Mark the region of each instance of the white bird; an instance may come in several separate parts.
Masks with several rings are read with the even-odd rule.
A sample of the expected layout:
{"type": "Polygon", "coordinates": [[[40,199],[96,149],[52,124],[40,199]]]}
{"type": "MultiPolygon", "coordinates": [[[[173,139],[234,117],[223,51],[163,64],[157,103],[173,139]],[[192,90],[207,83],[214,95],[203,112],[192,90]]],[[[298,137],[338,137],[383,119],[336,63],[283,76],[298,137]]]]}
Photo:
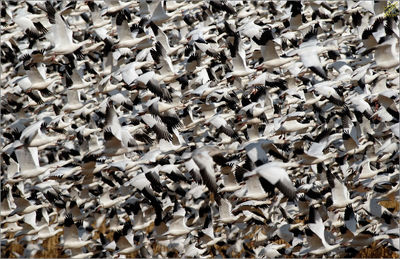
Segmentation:
{"type": "Polygon", "coordinates": [[[385,69],[389,69],[398,66],[400,63],[399,53],[398,49],[399,43],[397,38],[393,37],[392,37],[377,46],[375,50],[375,56],[376,66],[379,68],[385,69]]]}
{"type": "Polygon", "coordinates": [[[43,203],[38,205],[34,204],[33,204],[28,200],[22,197],[17,197],[13,199],[17,207],[9,214],[10,217],[16,214],[28,214],[33,212],[37,210],[45,207],[49,207],[49,204],[45,204],[43,203]]]}
{"type": "MultiPolygon", "coordinates": [[[[44,166],[40,166],[39,162],[38,149],[35,147],[21,147],[15,150],[15,151],[20,169],[21,170],[12,177],[16,180],[21,180],[29,178],[39,177],[45,173],[58,167],[63,165],[62,164],[56,165],[58,164],[52,164],[44,166]]],[[[64,161],[61,163],[68,163],[68,161],[64,161]]]]}
{"type": "Polygon", "coordinates": [[[255,70],[248,67],[246,63],[246,55],[241,37],[239,32],[236,32],[234,37],[234,41],[233,45],[229,45],[232,59],[233,71],[227,74],[226,76],[227,78],[232,77],[242,77],[247,76],[255,72],[255,70]]]}
{"type": "Polygon", "coordinates": [[[330,50],[335,50],[338,48],[334,46],[328,46],[324,47],[320,46],[317,40],[317,31],[318,30],[314,29],[309,31],[304,37],[303,43],[300,44],[299,49],[289,51],[287,54],[288,56],[299,55],[304,67],[311,69],[315,73],[324,79],[328,79],[326,73],[321,63],[319,56],[320,53],[330,50]]]}
{"type": "Polygon", "coordinates": [[[26,146],[33,147],[42,148],[48,145],[55,143],[63,138],[63,136],[59,134],[52,136],[43,134],[43,131],[47,125],[48,124],[44,121],[40,120],[32,124],[23,130],[20,137],[20,141],[26,145],[26,146]]]}
{"type": "Polygon", "coordinates": [[[280,257],[283,255],[277,250],[279,250],[285,247],[285,244],[281,244],[279,245],[274,243],[270,243],[265,247],[257,247],[257,257],[260,258],[273,258],[280,257]]]}
{"type": "Polygon", "coordinates": [[[257,175],[265,180],[272,185],[276,187],[286,196],[291,199],[294,199],[296,195],[296,190],[286,171],[282,168],[270,163],[265,164],[260,166],[255,169],[251,172],[245,173],[244,177],[252,176],[253,175],[257,175]]]}
{"type": "Polygon", "coordinates": [[[169,40],[166,34],[152,21],[150,21],[150,25],[153,32],[157,40],[157,42],[160,42],[163,47],[166,51],[167,55],[173,55],[181,48],[179,45],[174,47],[171,47],[169,43],[169,40]]]}
{"type": "Polygon", "coordinates": [[[353,204],[357,201],[362,199],[361,195],[354,198],[350,199],[350,195],[348,190],[345,184],[342,182],[328,170],[329,171],[326,171],[328,181],[331,188],[332,194],[332,200],[333,202],[332,207],[335,208],[343,208],[347,206],[349,204],[353,204]]]}
{"type": "Polygon", "coordinates": [[[231,170],[228,174],[224,174],[223,177],[224,187],[219,190],[221,193],[226,192],[232,192],[236,191],[242,187],[237,183],[233,170],[232,172],[231,170]]]}
{"type": "Polygon", "coordinates": [[[51,29],[52,35],[52,41],[54,45],[53,49],[49,52],[54,55],[64,55],[72,53],[76,51],[92,40],[86,40],[78,43],[74,43],[72,37],[73,31],[69,28],[68,28],[62,17],[60,13],[56,11],[50,2],[46,2],[46,8],[48,16],[49,21],[53,25],[51,29]]]}
{"type": "Polygon", "coordinates": [[[151,17],[150,20],[151,21],[158,25],[160,25],[169,20],[174,18],[175,17],[180,14],[180,10],[178,9],[176,10],[171,13],[167,13],[163,6],[162,5],[163,1],[159,0],[157,5],[153,12],[151,17]]]}
{"type": "Polygon", "coordinates": [[[60,78],[56,77],[49,79],[47,78],[46,73],[46,67],[38,64],[37,66],[31,66],[26,72],[31,83],[30,87],[25,90],[29,91],[38,90],[42,90],[50,87],[57,82],[61,82],[60,78]]]}
{"type": "Polygon", "coordinates": [[[300,254],[305,254],[309,253],[314,255],[318,255],[327,253],[336,249],[340,247],[341,244],[337,244],[331,245],[326,241],[325,234],[325,227],[320,215],[318,211],[314,207],[310,207],[309,220],[308,226],[311,231],[306,231],[309,248],[303,249],[300,252],[300,254]]]}
{"type": "Polygon", "coordinates": [[[107,107],[106,112],[106,121],[104,129],[104,137],[105,141],[104,146],[101,150],[101,153],[107,156],[118,156],[123,154],[127,152],[129,146],[135,143],[134,139],[129,132],[125,127],[121,127],[121,125],[119,121],[118,116],[112,103],[110,102],[107,107]]]}
{"type": "Polygon", "coordinates": [[[128,198],[129,198],[129,194],[128,196],[121,196],[117,198],[113,199],[110,198],[110,192],[106,190],[104,192],[99,199],[99,204],[98,208],[102,208],[107,209],[113,207],[118,204],[124,201],[128,198]]]}
{"type": "Polygon", "coordinates": [[[282,58],[277,54],[273,40],[274,39],[271,30],[267,29],[265,29],[262,33],[259,39],[255,35],[252,39],[261,47],[261,53],[264,61],[261,65],[262,68],[273,68],[282,66],[288,63],[297,59],[297,57],[283,58],[282,58]]]}
{"type": "Polygon", "coordinates": [[[139,44],[149,39],[150,37],[149,35],[133,38],[132,34],[128,25],[128,22],[124,13],[123,12],[119,12],[116,19],[117,30],[118,34],[119,42],[112,47],[116,49],[121,48],[133,48],[139,44]]]}
{"type": "Polygon", "coordinates": [[[78,249],[87,246],[87,245],[92,243],[94,241],[88,240],[81,240],[81,239],[78,233],[78,230],[72,218],[72,215],[68,214],[65,219],[64,222],[64,228],[63,233],[64,241],[62,245],[63,245],[64,249],[78,249]]]}
{"type": "Polygon", "coordinates": [[[220,216],[218,220],[218,221],[226,224],[227,223],[233,223],[239,220],[240,216],[238,215],[236,215],[236,216],[232,214],[232,205],[229,200],[225,199],[221,199],[221,205],[219,206],[219,210],[220,216]]]}
{"type": "Polygon", "coordinates": [[[134,244],[133,235],[132,233],[125,235],[124,235],[120,232],[115,232],[114,235],[114,241],[115,241],[117,246],[119,249],[118,253],[123,255],[132,253],[140,249],[140,246],[137,246],[134,244]]]}
{"type": "Polygon", "coordinates": [[[185,235],[192,231],[194,228],[189,227],[186,225],[187,219],[185,216],[178,216],[180,217],[176,217],[170,221],[173,221],[168,224],[168,231],[164,233],[164,235],[169,236],[180,236],[185,235]]]}
{"type": "Polygon", "coordinates": [[[200,170],[200,172],[203,182],[214,195],[214,199],[216,200],[219,205],[220,202],[220,196],[218,192],[218,187],[216,181],[216,177],[214,169],[214,162],[212,156],[217,154],[221,152],[218,148],[210,146],[205,146],[195,150],[192,155],[192,158],[200,170]]]}

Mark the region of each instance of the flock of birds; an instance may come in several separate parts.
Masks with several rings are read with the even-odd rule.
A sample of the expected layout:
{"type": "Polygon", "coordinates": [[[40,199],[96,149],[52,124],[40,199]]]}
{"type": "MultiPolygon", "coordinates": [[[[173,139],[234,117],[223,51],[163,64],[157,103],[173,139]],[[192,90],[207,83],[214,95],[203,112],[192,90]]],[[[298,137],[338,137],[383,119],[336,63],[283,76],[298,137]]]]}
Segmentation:
{"type": "Polygon", "coordinates": [[[367,246],[384,247],[398,254],[399,248],[399,106],[399,19],[385,8],[392,3],[384,1],[201,1],[156,1],[122,2],[118,0],[94,1],[3,1],[1,11],[1,129],[1,239],[2,257],[33,257],[41,251],[46,240],[56,236],[63,254],[74,258],[95,257],[217,257],[354,256],[367,246]],[[23,246],[22,254],[9,249],[15,242],[23,246]]]}

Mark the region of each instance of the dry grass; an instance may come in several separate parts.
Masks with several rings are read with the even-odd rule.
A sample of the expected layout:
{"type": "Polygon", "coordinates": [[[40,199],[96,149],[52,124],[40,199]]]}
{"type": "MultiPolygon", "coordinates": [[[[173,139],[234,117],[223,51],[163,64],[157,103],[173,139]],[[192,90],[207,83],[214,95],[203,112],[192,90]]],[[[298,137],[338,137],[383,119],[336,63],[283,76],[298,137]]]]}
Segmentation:
{"type": "Polygon", "coordinates": [[[388,209],[394,209],[394,212],[398,212],[400,209],[400,202],[396,199],[397,192],[395,192],[385,197],[389,200],[385,201],[381,201],[380,204],[382,206],[383,206],[388,209]]]}
{"type": "Polygon", "coordinates": [[[388,248],[380,246],[381,247],[376,247],[377,243],[378,242],[374,242],[370,247],[362,249],[355,257],[356,258],[399,258],[399,254],[394,252],[388,248]]]}

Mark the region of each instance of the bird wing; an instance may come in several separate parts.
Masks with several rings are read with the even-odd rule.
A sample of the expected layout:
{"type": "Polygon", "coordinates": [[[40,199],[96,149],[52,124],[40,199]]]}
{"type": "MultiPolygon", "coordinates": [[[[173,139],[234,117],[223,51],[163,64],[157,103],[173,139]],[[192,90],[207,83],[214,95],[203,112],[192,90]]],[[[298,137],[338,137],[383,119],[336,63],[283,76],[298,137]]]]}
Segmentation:
{"type": "Polygon", "coordinates": [[[318,157],[323,155],[323,151],[327,146],[327,141],[322,141],[324,142],[318,142],[320,143],[313,142],[310,147],[306,153],[307,155],[315,157],[318,157]]]}
{"type": "Polygon", "coordinates": [[[64,240],[65,242],[70,241],[80,241],[79,238],[78,230],[72,218],[72,214],[68,214],[65,219],[64,222],[64,240]]]}
{"type": "Polygon", "coordinates": [[[36,211],[34,211],[30,213],[24,215],[24,222],[30,225],[31,226],[33,226],[31,227],[35,229],[37,228],[36,219],[36,211]]]}
{"type": "Polygon", "coordinates": [[[323,223],[322,219],[319,213],[315,208],[311,207],[310,206],[309,221],[311,221],[308,225],[312,232],[313,231],[321,240],[323,245],[326,245],[327,243],[325,239],[325,227],[323,223]]]}
{"type": "Polygon", "coordinates": [[[122,128],[121,129],[121,141],[123,146],[128,147],[130,143],[131,144],[134,144],[135,142],[134,138],[132,136],[128,130],[124,127],[122,128]]]}
{"type": "Polygon", "coordinates": [[[117,245],[120,250],[123,250],[127,248],[131,248],[133,245],[133,244],[129,242],[127,236],[121,236],[118,240],[117,245]]]}
{"type": "Polygon", "coordinates": [[[67,95],[68,103],[71,104],[79,104],[80,102],[80,94],[78,90],[74,90],[68,89],[67,91],[67,95]]]}
{"type": "Polygon", "coordinates": [[[151,20],[150,25],[151,27],[155,36],[156,36],[157,41],[161,43],[161,44],[167,52],[170,50],[170,46],[169,43],[168,38],[164,32],[152,21],[151,20]]]}
{"type": "Polygon", "coordinates": [[[320,59],[317,52],[311,48],[305,48],[307,49],[302,49],[299,53],[299,55],[304,66],[308,68],[313,67],[322,67],[320,60],[320,59]]]}
{"type": "Polygon", "coordinates": [[[130,40],[132,40],[132,35],[128,25],[127,19],[126,21],[125,16],[121,11],[120,13],[118,13],[116,20],[118,37],[120,41],[120,42],[130,40]]]}
{"type": "Polygon", "coordinates": [[[67,44],[72,44],[72,31],[68,28],[63,19],[59,13],[55,13],[55,24],[52,28],[53,32],[54,40],[55,47],[58,48],[67,44]]]}
{"type": "Polygon", "coordinates": [[[195,151],[192,158],[200,169],[200,173],[202,177],[203,181],[210,191],[217,195],[218,191],[218,187],[217,187],[215,174],[214,167],[214,162],[212,158],[208,153],[207,151],[195,152],[197,151],[195,151]]]}
{"type": "Polygon", "coordinates": [[[164,9],[162,5],[162,1],[160,0],[153,12],[151,19],[152,20],[165,19],[169,17],[164,9]]]}
{"type": "Polygon", "coordinates": [[[353,233],[356,233],[357,229],[357,223],[353,209],[351,204],[350,204],[346,206],[344,218],[345,222],[345,226],[353,233]]]}
{"type": "Polygon", "coordinates": [[[113,135],[120,141],[122,140],[121,131],[121,126],[119,122],[117,114],[112,104],[109,104],[106,109],[106,117],[105,130],[110,130],[113,135]]]}
{"type": "Polygon", "coordinates": [[[40,72],[39,72],[37,67],[33,66],[29,69],[31,70],[27,70],[26,73],[28,75],[29,79],[30,80],[32,84],[40,83],[44,81],[45,79],[40,72]]]}
{"type": "Polygon", "coordinates": [[[232,208],[232,204],[228,201],[230,200],[225,199],[221,199],[221,206],[219,207],[220,217],[221,218],[229,218],[232,214],[231,212],[232,208]]]}
{"type": "Polygon", "coordinates": [[[335,177],[334,180],[334,188],[332,188],[332,199],[335,204],[335,201],[348,201],[349,199],[349,193],[347,187],[335,177]]]}
{"type": "Polygon", "coordinates": [[[135,70],[135,62],[131,62],[131,63],[125,65],[121,70],[121,74],[125,83],[129,85],[133,82],[138,78],[138,75],[135,70]]]}
{"type": "Polygon", "coordinates": [[[266,45],[263,45],[259,48],[261,48],[261,52],[265,63],[265,61],[267,61],[280,58],[276,51],[274,42],[270,40],[270,41],[267,42],[266,45]]]}
{"type": "Polygon", "coordinates": [[[29,202],[30,201],[24,198],[18,197],[14,199],[15,204],[17,205],[17,209],[21,209],[31,206],[31,203],[29,202]]]}
{"type": "Polygon", "coordinates": [[[21,171],[27,171],[39,167],[39,163],[38,159],[37,148],[35,147],[29,147],[31,148],[27,148],[17,149],[15,152],[17,157],[18,163],[21,169],[21,171]],[[36,150],[36,155],[35,153],[36,150]]]}
{"type": "Polygon", "coordinates": [[[269,182],[270,183],[277,187],[280,191],[288,197],[290,198],[294,198],[295,197],[296,189],[290,179],[287,173],[283,168],[269,165],[270,164],[265,164],[255,169],[259,175],[269,182]]]}

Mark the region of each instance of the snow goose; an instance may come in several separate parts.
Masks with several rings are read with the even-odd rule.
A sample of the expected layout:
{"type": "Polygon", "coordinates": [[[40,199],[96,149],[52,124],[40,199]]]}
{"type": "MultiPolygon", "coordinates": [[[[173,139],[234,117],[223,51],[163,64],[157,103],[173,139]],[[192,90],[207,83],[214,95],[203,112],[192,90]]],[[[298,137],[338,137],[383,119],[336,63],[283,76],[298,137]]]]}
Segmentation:
{"type": "Polygon", "coordinates": [[[185,216],[178,216],[171,220],[173,222],[169,222],[168,227],[168,231],[164,233],[164,235],[169,236],[175,236],[173,237],[185,235],[191,232],[195,228],[189,227],[186,225],[187,219],[185,216]]]}
{"type": "Polygon", "coordinates": [[[352,206],[351,204],[350,204],[346,206],[344,218],[345,223],[345,227],[354,234],[356,233],[357,229],[357,219],[352,206]]]}
{"type": "Polygon", "coordinates": [[[36,222],[36,216],[37,216],[35,211],[33,211],[33,212],[25,214],[23,220],[23,224],[22,222],[23,229],[15,233],[15,237],[18,237],[28,235],[35,235],[46,227],[46,225],[42,225],[38,226],[36,222]]]}
{"type": "Polygon", "coordinates": [[[260,246],[255,249],[256,251],[256,256],[259,258],[278,258],[282,257],[282,255],[279,251],[284,248],[285,248],[285,244],[279,244],[271,243],[266,246],[267,247],[262,247],[260,246]]]}
{"type": "Polygon", "coordinates": [[[155,24],[160,26],[161,25],[165,22],[171,19],[173,19],[181,13],[181,10],[178,9],[174,11],[171,13],[167,13],[162,4],[167,2],[164,2],[160,0],[157,5],[152,14],[150,21],[154,22],[155,24]]]}
{"type": "Polygon", "coordinates": [[[327,169],[326,174],[330,188],[331,186],[332,198],[332,208],[343,208],[347,206],[349,204],[354,203],[362,199],[362,196],[357,196],[354,198],[350,199],[350,195],[348,190],[345,184],[339,180],[336,176],[331,173],[329,169],[328,171],[327,169]]]}
{"type": "Polygon", "coordinates": [[[42,36],[48,32],[47,28],[40,22],[41,18],[45,17],[45,15],[43,14],[31,14],[25,9],[18,9],[17,11],[17,15],[13,18],[14,22],[29,36],[33,38],[39,39],[42,36]]]}
{"type": "Polygon", "coordinates": [[[11,189],[7,187],[3,187],[1,191],[2,194],[0,208],[1,209],[0,214],[1,217],[6,217],[11,213],[13,212],[12,204],[12,200],[10,199],[12,196],[11,189]]]}
{"type": "Polygon", "coordinates": [[[233,67],[232,72],[230,72],[226,74],[226,78],[233,77],[240,77],[247,76],[255,72],[255,70],[253,69],[248,68],[247,64],[246,63],[246,54],[244,49],[244,45],[239,32],[236,32],[234,37],[234,41],[233,45],[229,43],[228,43],[232,59],[232,63],[233,67]]]}
{"type": "Polygon", "coordinates": [[[79,235],[78,229],[74,222],[72,218],[72,215],[68,214],[67,214],[65,219],[64,222],[64,228],[63,233],[64,241],[62,245],[63,245],[64,249],[79,249],[84,247],[94,242],[91,240],[81,240],[81,238],[79,235]]]}
{"type": "Polygon", "coordinates": [[[113,15],[122,10],[126,8],[128,8],[133,5],[135,5],[135,3],[131,2],[124,2],[122,3],[118,0],[105,0],[105,3],[107,7],[107,12],[105,12],[109,15],[113,15]]]}
{"type": "Polygon", "coordinates": [[[113,199],[110,198],[110,190],[105,190],[99,199],[99,206],[96,208],[98,209],[102,208],[107,209],[113,207],[118,204],[126,200],[130,196],[121,196],[117,198],[113,199]]]}
{"type": "Polygon", "coordinates": [[[369,104],[369,103],[364,100],[364,96],[360,95],[355,95],[352,97],[348,97],[350,105],[349,106],[354,109],[358,112],[363,114],[367,119],[370,119],[373,113],[372,109],[369,104]]]}
{"type": "Polygon", "coordinates": [[[47,204],[44,203],[36,205],[37,204],[32,204],[30,201],[25,198],[19,196],[14,198],[14,201],[17,207],[9,214],[9,217],[13,217],[12,216],[17,214],[19,215],[28,214],[36,211],[42,208],[46,208],[50,206],[51,205],[47,204]]]}
{"type": "Polygon", "coordinates": [[[349,246],[362,248],[368,246],[377,241],[379,241],[385,239],[390,239],[392,238],[388,235],[387,234],[377,235],[367,230],[359,233],[350,241],[349,246]]]}
{"type": "Polygon", "coordinates": [[[142,88],[146,88],[152,92],[154,94],[164,100],[168,102],[172,102],[172,97],[170,92],[168,90],[164,85],[159,82],[163,80],[163,76],[155,73],[154,71],[151,71],[144,73],[137,78],[135,82],[137,86],[141,87],[142,88]]]}
{"type": "Polygon", "coordinates": [[[399,53],[398,48],[399,44],[398,39],[394,37],[390,37],[390,38],[381,43],[376,47],[375,52],[375,59],[377,68],[385,69],[389,69],[398,66],[400,62],[399,57],[399,53]]]}
{"type": "MultiPolygon", "coordinates": [[[[53,170],[57,167],[62,165],[52,164],[45,166],[40,166],[39,164],[38,147],[21,147],[17,149],[16,148],[15,152],[18,162],[20,168],[20,172],[17,172],[12,178],[17,181],[22,180],[28,178],[32,178],[41,176],[47,172],[53,170]]],[[[66,160],[61,163],[68,163],[66,160]]]]}
{"type": "Polygon", "coordinates": [[[260,39],[255,36],[252,38],[254,42],[261,46],[261,53],[263,58],[263,62],[261,66],[261,67],[266,68],[273,68],[282,66],[288,63],[297,59],[297,57],[286,58],[282,58],[277,54],[273,40],[274,39],[272,33],[273,32],[269,29],[265,29],[262,33],[260,39]]]}
{"type": "Polygon", "coordinates": [[[79,73],[81,72],[76,69],[73,69],[71,75],[67,74],[66,77],[66,85],[69,90],[75,90],[73,89],[79,90],[77,89],[82,89],[86,88],[92,84],[89,82],[84,81],[81,74],[79,73]]]}
{"type": "Polygon", "coordinates": [[[398,93],[397,91],[387,90],[379,93],[378,94],[377,99],[376,97],[371,101],[375,101],[377,100],[386,110],[390,115],[396,119],[400,118],[399,117],[399,110],[395,104],[397,99],[398,99],[398,93]]]}
{"type": "Polygon", "coordinates": [[[167,53],[167,55],[173,55],[182,47],[178,45],[178,46],[171,48],[170,43],[169,45],[169,40],[166,34],[152,21],[149,22],[150,26],[157,40],[157,42],[160,42],[166,51],[167,53]]]}
{"type": "Polygon", "coordinates": [[[358,176],[358,179],[362,180],[367,179],[371,179],[375,177],[376,175],[385,170],[385,168],[382,168],[374,170],[371,167],[371,161],[368,159],[367,159],[362,162],[360,173],[358,176]]]}
{"type": "Polygon", "coordinates": [[[133,38],[131,31],[128,25],[127,17],[125,16],[124,12],[119,12],[116,19],[117,30],[118,34],[119,42],[114,45],[113,47],[114,49],[123,48],[132,48],[145,41],[150,38],[149,34],[142,37],[139,37],[133,38]]]}
{"type": "Polygon", "coordinates": [[[69,28],[68,28],[62,17],[60,13],[55,10],[51,3],[47,1],[46,4],[46,9],[49,21],[53,25],[51,29],[52,33],[52,39],[54,46],[54,48],[50,50],[49,54],[56,55],[64,55],[72,53],[77,51],[86,44],[92,40],[86,40],[82,42],[78,43],[74,43],[72,37],[73,31],[69,28]]]}
{"type": "Polygon", "coordinates": [[[233,223],[239,220],[240,216],[238,215],[234,216],[232,213],[232,205],[229,200],[225,199],[221,199],[221,204],[219,207],[219,217],[218,221],[223,223],[225,224],[229,223],[233,223]]]}
{"type": "Polygon", "coordinates": [[[155,62],[156,63],[160,65],[161,67],[158,71],[162,76],[162,80],[167,83],[172,81],[179,77],[173,64],[171,58],[167,53],[167,52],[163,46],[160,42],[156,42],[155,47],[155,49],[151,49],[150,52],[152,57],[155,62]]]}
{"type": "Polygon", "coordinates": [[[65,113],[69,113],[73,111],[78,110],[82,108],[90,103],[94,103],[94,100],[90,100],[87,102],[83,103],[81,102],[80,93],[82,93],[78,90],[72,89],[68,89],[67,92],[67,101],[66,105],[64,105],[62,109],[65,113]]]}
{"type": "Polygon", "coordinates": [[[134,214],[133,221],[133,226],[132,228],[134,231],[146,229],[152,223],[150,220],[146,220],[143,211],[144,208],[141,208],[140,204],[135,205],[138,206],[137,210],[134,214]]]}
{"type": "Polygon", "coordinates": [[[63,138],[64,137],[60,134],[61,135],[52,136],[43,134],[44,129],[47,127],[47,123],[41,120],[35,123],[34,123],[23,130],[20,137],[20,141],[25,145],[31,147],[43,148],[45,146],[54,143],[63,138]]]}
{"type": "Polygon", "coordinates": [[[325,234],[325,227],[321,217],[318,211],[314,207],[310,207],[310,211],[308,217],[309,217],[308,222],[308,229],[306,229],[307,240],[308,242],[309,248],[304,248],[300,251],[300,255],[308,254],[319,255],[323,254],[328,253],[335,250],[340,247],[341,244],[337,244],[331,245],[326,241],[325,234]]]}
{"type": "Polygon", "coordinates": [[[171,135],[168,130],[167,126],[157,117],[156,118],[149,114],[145,114],[141,116],[141,118],[146,125],[153,131],[156,133],[157,139],[164,139],[168,141],[168,140],[172,140],[173,137],[171,135]]]}
{"type": "Polygon", "coordinates": [[[42,240],[47,240],[49,238],[53,237],[57,235],[63,231],[63,229],[59,228],[57,229],[56,230],[54,225],[47,226],[45,225],[37,234],[38,238],[42,240]]]}
{"type": "Polygon", "coordinates": [[[136,246],[134,242],[134,236],[132,232],[128,230],[128,227],[131,226],[129,220],[124,226],[123,230],[121,231],[114,232],[113,238],[116,244],[117,248],[119,248],[118,253],[124,255],[132,253],[140,249],[141,246],[136,246]]]}
{"type": "Polygon", "coordinates": [[[148,106],[148,109],[151,114],[159,116],[163,119],[163,115],[169,115],[174,117],[179,120],[179,119],[174,110],[176,109],[185,108],[185,106],[179,103],[174,103],[170,104],[160,101],[160,97],[156,97],[158,98],[154,98],[145,104],[148,106]]]}
{"type": "Polygon", "coordinates": [[[101,151],[101,153],[107,156],[118,156],[127,152],[129,146],[135,143],[133,138],[129,132],[125,127],[121,127],[121,125],[119,121],[118,116],[113,105],[111,101],[110,101],[107,107],[106,112],[106,121],[104,129],[104,139],[105,141],[104,146],[101,151]]]}
{"type": "Polygon", "coordinates": [[[184,257],[193,258],[202,256],[207,250],[207,248],[200,249],[196,247],[196,243],[191,243],[191,244],[185,247],[185,250],[184,257]]]}
{"type": "Polygon", "coordinates": [[[340,96],[337,90],[335,90],[340,88],[336,87],[339,85],[339,82],[333,81],[325,81],[313,85],[309,90],[314,91],[328,99],[331,102],[337,105],[341,106],[345,104],[343,100],[343,96],[340,96]]]}
{"type": "Polygon", "coordinates": [[[237,183],[237,181],[233,171],[231,171],[227,174],[224,174],[223,177],[224,187],[220,189],[220,191],[221,193],[226,192],[232,192],[236,191],[242,187],[237,183]]]}
{"type": "Polygon", "coordinates": [[[290,179],[286,171],[282,168],[274,164],[268,163],[260,166],[255,169],[251,172],[245,173],[244,177],[252,176],[253,175],[257,175],[267,181],[271,185],[278,188],[282,193],[290,199],[294,199],[296,196],[296,189],[290,179]]]}
{"type": "Polygon", "coordinates": [[[223,116],[217,114],[212,117],[206,120],[205,123],[207,125],[212,125],[219,131],[226,134],[228,136],[232,138],[238,138],[238,136],[237,134],[228,123],[226,120],[228,118],[224,118],[223,116]]]}
{"type": "Polygon", "coordinates": [[[99,10],[99,7],[96,2],[88,1],[87,4],[88,5],[90,10],[91,16],[92,25],[88,27],[91,29],[96,29],[104,27],[108,25],[110,21],[101,16],[101,10],[99,10]]]}
{"type": "Polygon", "coordinates": [[[308,129],[308,128],[317,126],[315,125],[317,124],[313,121],[312,121],[308,123],[301,123],[296,120],[285,120],[285,121],[281,123],[279,127],[278,126],[275,132],[277,135],[282,134],[288,133],[295,132],[308,129]]]}
{"type": "Polygon", "coordinates": [[[287,53],[288,56],[299,55],[304,67],[308,68],[318,75],[324,79],[328,79],[326,73],[322,66],[319,56],[319,54],[325,51],[334,50],[338,47],[333,46],[329,46],[323,47],[319,45],[317,38],[317,30],[312,28],[304,37],[303,43],[300,44],[299,49],[292,50],[287,53]]]}
{"type": "Polygon", "coordinates": [[[43,93],[47,93],[44,90],[50,87],[57,82],[60,82],[60,80],[57,76],[51,79],[47,79],[46,74],[46,67],[39,64],[35,66],[31,66],[28,70],[27,68],[26,73],[28,76],[29,80],[31,83],[30,87],[25,91],[42,90],[43,93]]]}
{"type": "Polygon", "coordinates": [[[217,154],[221,152],[218,148],[210,146],[206,146],[195,150],[192,155],[192,158],[200,170],[201,178],[202,176],[203,181],[208,188],[214,195],[214,199],[220,204],[220,196],[218,192],[218,187],[216,183],[216,178],[214,168],[214,162],[212,156],[217,154]]]}
{"type": "Polygon", "coordinates": [[[233,193],[234,196],[245,200],[264,200],[268,195],[264,190],[260,182],[259,177],[255,174],[251,176],[245,181],[245,188],[242,188],[233,193]]]}

